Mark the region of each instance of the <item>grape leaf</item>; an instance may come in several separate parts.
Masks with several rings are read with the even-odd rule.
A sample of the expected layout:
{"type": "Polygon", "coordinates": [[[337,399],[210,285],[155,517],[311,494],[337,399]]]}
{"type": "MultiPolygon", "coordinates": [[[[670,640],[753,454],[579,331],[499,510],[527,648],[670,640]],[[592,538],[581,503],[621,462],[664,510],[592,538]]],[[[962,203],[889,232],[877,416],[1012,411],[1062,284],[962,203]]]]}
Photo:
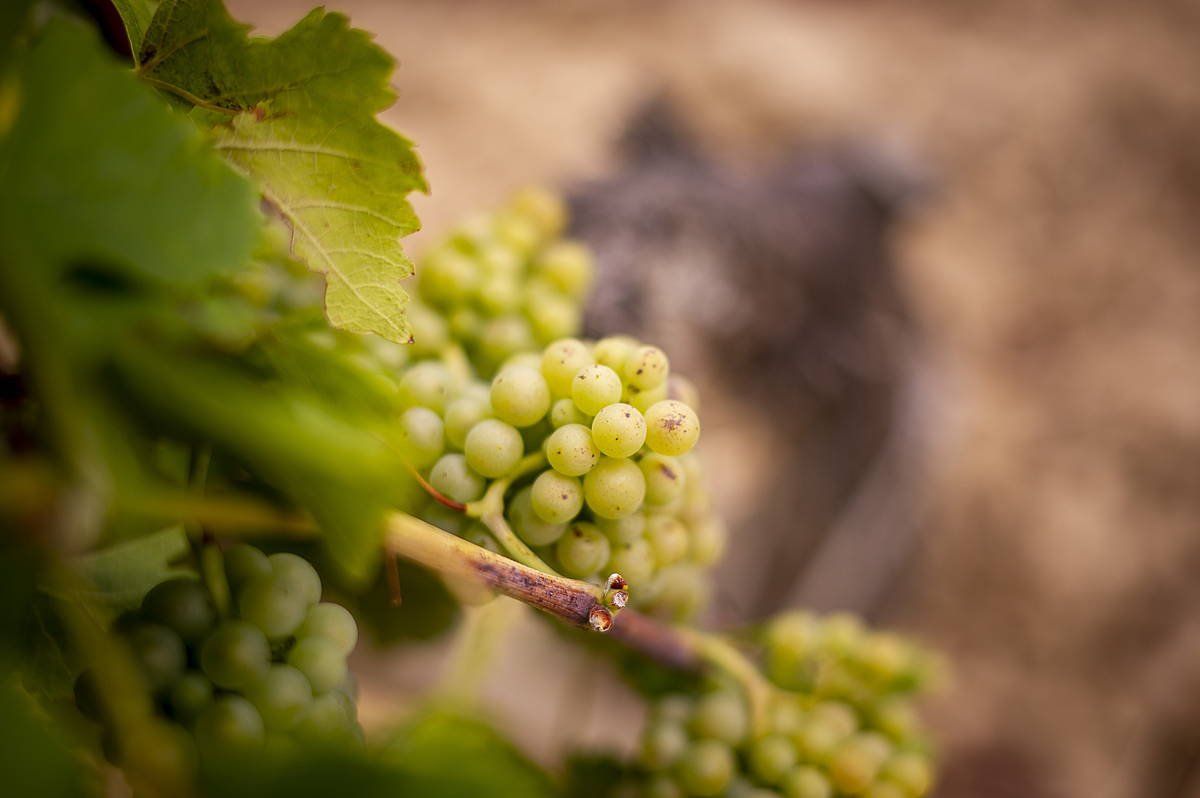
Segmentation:
{"type": "Polygon", "coordinates": [[[0,752],[0,771],[4,778],[6,794],[58,798],[77,798],[86,794],[77,758],[70,748],[65,734],[50,723],[50,718],[38,708],[35,702],[12,682],[0,682],[0,752]]]}
{"type": "Polygon", "coordinates": [[[190,570],[176,563],[190,555],[189,543],[182,527],[175,526],[139,538],[114,545],[77,559],[73,565],[85,579],[89,589],[72,597],[86,600],[91,607],[103,607],[115,615],[139,605],[146,592],[159,583],[173,577],[191,574],[190,570]]]}
{"type": "Polygon", "coordinates": [[[130,48],[135,57],[139,52],[147,30],[158,5],[158,0],[112,0],[113,4],[120,16],[130,43],[130,48]]]}
{"type": "Polygon", "coordinates": [[[349,27],[346,17],[316,9],[291,29],[273,40],[248,37],[247,28],[232,19],[218,0],[165,0],[153,18],[139,54],[139,75],[194,106],[193,117],[212,131],[218,148],[238,170],[255,181],[265,198],[291,225],[295,255],[326,278],[326,312],[333,325],[355,332],[374,333],[398,343],[410,339],[405,307],[409,297],[399,282],[413,271],[397,240],[420,227],[406,196],[412,191],[427,189],[412,143],[380,123],[375,116],[395,100],[388,83],[395,62],[363,32],[349,27]]]}

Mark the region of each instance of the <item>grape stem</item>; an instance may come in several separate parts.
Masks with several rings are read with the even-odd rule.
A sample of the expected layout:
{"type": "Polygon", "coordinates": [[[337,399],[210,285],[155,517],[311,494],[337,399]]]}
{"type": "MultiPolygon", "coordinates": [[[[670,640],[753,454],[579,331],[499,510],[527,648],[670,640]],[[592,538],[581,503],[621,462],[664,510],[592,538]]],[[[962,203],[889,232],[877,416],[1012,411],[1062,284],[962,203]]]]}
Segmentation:
{"type": "Polygon", "coordinates": [[[494,481],[489,487],[482,499],[466,505],[466,512],[469,516],[480,520],[512,558],[525,565],[551,575],[561,576],[525,544],[513,531],[504,517],[505,504],[504,495],[514,480],[545,465],[545,457],[540,453],[535,453],[522,458],[508,476],[494,481]]]}
{"type": "Polygon", "coordinates": [[[421,488],[427,492],[431,497],[442,505],[458,512],[463,512],[467,509],[467,505],[463,503],[446,496],[439,491],[423,477],[417,469],[410,465],[406,464],[407,469],[413,478],[417,481],[421,488]]]}

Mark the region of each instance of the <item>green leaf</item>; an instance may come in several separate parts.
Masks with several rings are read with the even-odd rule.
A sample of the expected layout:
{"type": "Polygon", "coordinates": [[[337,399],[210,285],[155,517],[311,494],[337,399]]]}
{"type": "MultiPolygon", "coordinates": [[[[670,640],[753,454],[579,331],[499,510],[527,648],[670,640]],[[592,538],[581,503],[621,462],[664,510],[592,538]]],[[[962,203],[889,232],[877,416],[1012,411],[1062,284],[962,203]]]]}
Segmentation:
{"type": "Polygon", "coordinates": [[[37,706],[31,698],[12,683],[0,682],[0,759],[0,772],[3,776],[6,794],[50,798],[74,798],[85,794],[78,763],[60,730],[52,726],[49,719],[37,706]]]}
{"type": "Polygon", "coordinates": [[[395,62],[363,32],[349,27],[346,17],[316,9],[283,35],[271,40],[249,38],[246,27],[234,22],[218,0],[168,0],[161,5],[142,44],[140,75],[196,107],[195,119],[212,129],[218,147],[233,165],[257,183],[264,197],[292,226],[294,254],[327,279],[326,312],[335,326],[404,343],[410,338],[405,306],[409,298],[399,282],[413,271],[397,240],[417,230],[420,224],[406,198],[413,190],[427,190],[419,162],[409,141],[380,123],[375,116],[395,100],[388,83],[395,62]]]}
{"type": "Polygon", "coordinates": [[[158,5],[158,0],[112,0],[114,6],[120,15],[130,43],[130,47],[135,57],[139,53],[146,33],[158,5]]]}
{"type": "Polygon", "coordinates": [[[85,600],[89,606],[106,608],[114,616],[125,610],[135,608],[150,589],[159,583],[173,577],[195,574],[192,570],[178,563],[191,555],[188,540],[182,527],[176,526],[139,538],[114,545],[77,559],[73,564],[90,587],[72,597],[85,600]]]}

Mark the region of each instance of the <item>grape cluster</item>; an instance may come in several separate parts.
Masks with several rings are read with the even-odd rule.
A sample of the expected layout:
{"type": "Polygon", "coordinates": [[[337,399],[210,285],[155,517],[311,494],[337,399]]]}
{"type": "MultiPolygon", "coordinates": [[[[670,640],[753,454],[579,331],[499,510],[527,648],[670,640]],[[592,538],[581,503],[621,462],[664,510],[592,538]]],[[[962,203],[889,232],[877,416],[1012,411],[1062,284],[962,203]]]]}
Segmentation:
{"type": "MultiPolygon", "coordinates": [[[[634,606],[675,617],[686,617],[698,609],[706,593],[705,569],[721,557],[726,530],[711,513],[698,461],[691,450],[700,435],[694,388],[684,379],[671,374],[667,357],[661,350],[623,336],[587,342],[569,337],[552,342],[540,353],[522,353],[507,359],[489,383],[457,379],[443,362],[428,359],[409,366],[400,381],[406,408],[401,419],[401,432],[413,463],[440,494],[465,504],[482,498],[490,480],[510,477],[528,454],[544,454],[545,464],[517,477],[506,507],[506,518],[516,535],[546,561],[572,578],[599,580],[616,571],[630,583],[634,606]]],[[[486,532],[451,518],[432,504],[425,517],[473,540],[487,540],[486,532]]]]}
{"type": "Polygon", "coordinates": [[[410,305],[409,315],[413,328],[413,354],[419,357],[438,353],[451,340],[459,342],[484,374],[490,374],[511,356],[579,332],[581,305],[594,277],[590,252],[577,242],[559,238],[566,221],[566,209],[559,197],[540,189],[526,189],[515,194],[503,208],[491,214],[480,215],[455,228],[448,237],[425,255],[419,267],[417,288],[420,300],[410,305]]]}
{"type": "Polygon", "coordinates": [[[920,798],[931,789],[932,771],[928,754],[913,740],[892,738],[866,725],[862,716],[846,703],[780,692],[775,695],[761,729],[754,729],[741,690],[728,685],[716,685],[696,696],[670,695],[659,700],[653,708],[640,745],[641,774],[637,792],[645,798],[683,798],[687,796],[722,796],[726,798],[831,798],[836,795],[872,798],[920,798]]]}
{"type": "MultiPolygon", "coordinates": [[[[321,602],[321,582],[314,568],[301,557],[286,552],[268,555],[250,546],[238,543],[225,551],[224,568],[236,606],[232,617],[220,617],[209,590],[197,579],[177,578],[160,583],[146,594],[139,609],[121,616],[112,627],[139,667],[163,717],[192,733],[201,759],[228,753],[244,753],[256,746],[311,739],[330,741],[359,739],[353,683],[345,660],[357,641],[357,626],[351,614],[339,605],[321,602]]],[[[105,705],[92,670],[80,675],[75,687],[76,704],[85,715],[107,726],[105,705]]],[[[104,730],[110,756],[116,751],[110,728],[104,730]]]]}

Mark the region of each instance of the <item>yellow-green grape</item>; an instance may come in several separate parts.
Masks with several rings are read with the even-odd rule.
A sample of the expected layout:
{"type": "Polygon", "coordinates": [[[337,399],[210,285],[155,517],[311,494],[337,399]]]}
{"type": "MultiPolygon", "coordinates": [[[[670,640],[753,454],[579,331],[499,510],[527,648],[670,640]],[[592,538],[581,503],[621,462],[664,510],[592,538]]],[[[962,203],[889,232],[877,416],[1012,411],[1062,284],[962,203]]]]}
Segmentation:
{"type": "Polygon", "coordinates": [[[670,565],[684,559],[688,552],[689,542],[687,530],[681,522],[672,516],[660,514],[649,514],[646,521],[645,536],[654,552],[656,563],[660,566],[670,565]]]}
{"type": "Polygon", "coordinates": [[[650,389],[640,390],[627,387],[625,393],[628,403],[637,408],[640,412],[644,413],[653,405],[668,398],[668,393],[665,382],[650,389]]]}
{"type": "Polygon", "coordinates": [[[691,563],[679,563],[663,568],[657,572],[650,588],[652,606],[658,612],[678,620],[685,620],[691,617],[702,608],[709,594],[709,580],[705,573],[691,563]]]}
{"type": "Polygon", "coordinates": [[[779,733],[786,735],[793,735],[799,731],[806,719],[806,714],[798,699],[790,695],[785,696],[779,695],[771,704],[768,710],[770,728],[779,733]]]}
{"type": "Polygon", "coordinates": [[[520,432],[513,426],[497,419],[484,419],[471,428],[466,437],[463,449],[467,464],[475,473],[488,478],[500,478],[509,473],[520,460],[524,452],[524,446],[520,432]]]}
{"type": "Polygon", "coordinates": [[[483,279],[478,288],[477,301],[480,308],[487,316],[500,316],[517,312],[520,308],[522,303],[522,293],[521,286],[514,275],[499,273],[489,275],[483,279]]]}
{"type": "Polygon", "coordinates": [[[226,695],[218,698],[197,717],[194,729],[197,745],[203,753],[222,755],[252,750],[263,741],[265,734],[263,719],[257,709],[246,699],[237,695],[226,695]]]}
{"type": "Polygon", "coordinates": [[[862,643],[858,653],[859,660],[863,668],[878,682],[889,683],[897,679],[909,663],[911,653],[907,644],[896,635],[885,633],[870,634],[862,643]]]}
{"type": "Polygon", "coordinates": [[[690,527],[688,558],[694,563],[701,566],[711,566],[720,560],[725,550],[728,536],[727,529],[723,522],[715,518],[711,518],[690,527]]]}
{"type": "Polygon", "coordinates": [[[580,328],[580,308],[573,300],[551,291],[529,293],[526,302],[525,312],[536,340],[542,343],[547,343],[563,337],[575,334],[580,328]]]}
{"type": "Polygon", "coordinates": [[[912,738],[917,733],[918,721],[916,713],[910,701],[899,697],[883,700],[874,710],[872,714],[874,727],[892,739],[898,741],[912,738]]]}
{"type": "Polygon", "coordinates": [[[640,412],[630,405],[622,403],[615,403],[602,408],[593,419],[591,427],[593,440],[602,453],[610,457],[619,458],[631,457],[643,446],[646,436],[646,423],[640,412]]]}
{"type": "Polygon", "coordinates": [[[618,374],[622,374],[626,362],[639,345],[636,340],[628,336],[611,336],[599,340],[593,348],[593,355],[597,363],[606,366],[618,374]]]}
{"type": "Polygon", "coordinates": [[[769,734],[755,741],[751,746],[749,752],[749,760],[752,771],[759,779],[769,784],[780,784],[783,778],[796,763],[797,757],[794,746],[789,739],[779,734],[769,734]]]}
{"type": "Polygon", "coordinates": [[[560,474],[553,470],[546,470],[539,475],[532,485],[531,500],[534,510],[542,520],[551,523],[566,523],[578,516],[583,504],[583,491],[579,479],[560,474]]]}
{"type": "Polygon", "coordinates": [[[479,313],[469,306],[461,306],[453,309],[447,318],[447,324],[450,335],[461,341],[473,341],[480,337],[483,325],[483,321],[479,313]]]}
{"type": "Polygon", "coordinates": [[[319,602],[321,597],[321,584],[319,576],[311,564],[303,558],[290,552],[280,552],[268,556],[273,576],[290,592],[306,605],[310,606],[319,602]]]}
{"type": "Polygon", "coordinates": [[[423,303],[414,301],[408,305],[407,312],[411,331],[412,343],[411,347],[413,356],[418,358],[436,356],[445,348],[449,341],[449,330],[445,319],[423,303]]]}
{"type": "Polygon", "coordinates": [[[477,335],[479,343],[478,353],[481,359],[491,367],[495,367],[514,354],[532,349],[535,343],[532,331],[527,321],[519,315],[508,315],[490,319],[482,325],[477,335]]]}
{"type": "Polygon", "coordinates": [[[685,473],[679,461],[672,457],[650,452],[639,460],[639,467],[642,471],[646,482],[646,504],[654,506],[668,505],[682,495],[685,484],[685,473]]]}
{"type": "Polygon", "coordinates": [[[425,361],[412,365],[400,380],[400,393],[405,402],[410,405],[426,407],[439,413],[442,411],[453,387],[453,379],[447,368],[439,362],[431,361],[425,361]]]}
{"type": "Polygon", "coordinates": [[[443,418],[445,439],[453,446],[461,450],[465,445],[467,434],[478,423],[491,415],[490,403],[486,393],[483,398],[472,395],[463,395],[447,403],[443,418]]]}
{"type": "Polygon", "coordinates": [[[493,241],[493,221],[491,213],[474,213],[456,225],[451,232],[449,238],[449,245],[458,251],[470,254],[480,254],[487,246],[507,251],[507,248],[500,246],[493,241]]]}
{"type": "Polygon", "coordinates": [[[336,643],[321,637],[309,637],[298,640],[288,652],[286,662],[302,673],[311,685],[314,695],[319,695],[334,689],[345,680],[347,673],[345,655],[340,652],[336,643]]]}
{"type": "Polygon", "coordinates": [[[618,519],[599,518],[596,523],[613,543],[628,543],[642,538],[646,527],[646,515],[640,512],[636,512],[618,519]]]}
{"type": "Polygon", "coordinates": [[[897,785],[911,798],[918,798],[925,795],[932,787],[933,778],[932,771],[928,758],[916,752],[902,752],[894,755],[886,762],[880,772],[880,778],[897,785]]]}
{"type": "Polygon", "coordinates": [[[810,720],[822,723],[832,729],[839,739],[847,737],[859,729],[859,720],[856,712],[848,705],[838,701],[822,701],[812,708],[809,714],[810,720]]]}
{"type": "Polygon", "coordinates": [[[894,784],[887,782],[875,782],[862,793],[863,798],[908,798],[904,790],[894,784]]]}
{"type": "Polygon", "coordinates": [[[658,722],[649,726],[643,735],[641,751],[641,760],[648,767],[657,770],[664,770],[672,766],[685,753],[689,742],[687,734],[679,724],[668,722],[658,722]]]}
{"type": "Polygon", "coordinates": [[[628,358],[623,367],[623,375],[626,383],[640,391],[651,389],[663,384],[667,378],[669,370],[669,362],[667,356],[659,347],[645,345],[636,349],[628,358]]]}
{"type": "Polygon", "coordinates": [[[541,371],[554,397],[567,397],[571,395],[572,381],[579,370],[594,363],[589,347],[578,339],[564,338],[553,342],[546,347],[542,355],[540,365],[541,371]]]}
{"type": "Polygon", "coordinates": [[[620,518],[637,511],[642,505],[645,492],[645,480],[639,468],[629,460],[605,457],[584,476],[584,490],[586,503],[593,513],[603,518],[620,518]]]}
{"type": "Polygon", "coordinates": [[[190,724],[214,699],[214,689],[211,681],[198,671],[188,671],[181,676],[172,687],[168,699],[168,707],[173,718],[184,724],[190,724]]]}
{"type": "Polygon", "coordinates": [[[348,656],[356,644],[358,637],[357,625],[351,613],[340,605],[324,601],[309,608],[304,621],[296,632],[298,638],[321,637],[331,641],[343,656],[348,656]]]}
{"type": "Polygon", "coordinates": [[[685,752],[678,766],[678,777],[687,795],[706,797],[718,795],[726,789],[735,774],[736,762],[730,747],[711,738],[694,742],[685,752]]]}
{"type": "Polygon", "coordinates": [[[253,579],[271,574],[272,566],[267,556],[257,548],[243,543],[236,543],[224,551],[225,571],[230,588],[235,594],[244,585],[253,579]]]}
{"type": "Polygon", "coordinates": [[[475,545],[497,554],[503,553],[500,546],[488,528],[481,523],[475,522],[470,525],[462,534],[463,539],[475,545]]]}
{"type": "Polygon", "coordinates": [[[303,621],[308,607],[295,593],[288,583],[273,574],[269,577],[252,580],[239,591],[237,602],[240,616],[257,627],[271,640],[278,641],[291,635],[303,621]]]}
{"type": "Polygon", "coordinates": [[[821,625],[821,636],[822,644],[831,652],[840,656],[851,656],[857,651],[867,634],[860,620],[854,616],[847,613],[836,613],[827,617],[821,625]]]}
{"type": "Polygon", "coordinates": [[[737,692],[730,690],[708,692],[696,702],[689,723],[689,728],[695,735],[720,741],[732,746],[740,745],[747,735],[749,728],[749,713],[744,701],[737,692]]]}
{"type": "Polygon", "coordinates": [[[553,543],[562,537],[567,528],[566,523],[550,523],[543,520],[533,509],[531,487],[526,487],[516,493],[507,506],[507,513],[509,522],[514,531],[523,541],[532,546],[545,546],[553,543]]]}
{"type": "Polygon", "coordinates": [[[552,427],[556,429],[569,424],[579,424],[591,427],[591,418],[582,413],[570,398],[557,399],[552,405],[549,416],[552,427]]]}
{"type": "Polygon", "coordinates": [[[584,425],[571,423],[554,430],[545,441],[544,448],[548,462],[554,470],[567,476],[581,476],[591,471],[599,461],[600,453],[593,440],[591,430],[584,425]]]}
{"type": "Polygon", "coordinates": [[[646,444],[656,453],[672,456],[682,455],[691,450],[698,440],[700,433],[699,419],[693,410],[681,402],[674,400],[665,400],[656,403],[647,410],[645,416],[647,431],[646,444]]]}
{"type": "Polygon", "coordinates": [[[620,573],[632,587],[634,596],[637,595],[638,586],[647,582],[653,575],[655,565],[653,552],[648,542],[639,538],[625,543],[612,542],[612,554],[605,570],[610,573],[620,573]]]}
{"type": "Polygon", "coordinates": [[[541,362],[541,358],[539,354],[535,352],[521,352],[512,355],[503,361],[497,372],[501,372],[511,367],[519,366],[531,369],[540,372],[541,362]]]}
{"type": "Polygon", "coordinates": [[[647,782],[642,794],[644,798],[685,798],[682,788],[671,778],[665,775],[656,775],[647,782]]]}
{"type": "Polygon", "coordinates": [[[572,381],[571,396],[580,411],[590,416],[594,416],[605,407],[620,400],[622,392],[622,382],[616,371],[604,365],[585,366],[577,372],[572,381]]]}
{"type": "Polygon", "coordinates": [[[699,392],[693,382],[682,375],[670,374],[667,383],[667,398],[680,401],[691,407],[696,411],[701,412],[699,392]]]}
{"type": "Polygon", "coordinates": [[[520,214],[509,211],[503,211],[496,214],[493,220],[493,234],[498,241],[522,256],[527,256],[536,248],[542,239],[542,235],[537,225],[530,219],[520,214]]]}
{"type": "Polygon", "coordinates": [[[809,765],[801,765],[791,769],[783,778],[781,785],[782,791],[785,798],[833,798],[833,789],[829,781],[821,771],[809,765]]]}
{"type": "Polygon", "coordinates": [[[264,634],[255,626],[243,620],[226,620],[205,641],[201,649],[201,666],[205,674],[215,685],[228,689],[240,689],[255,681],[267,672],[270,662],[270,647],[264,634]]]}
{"type": "Polygon", "coordinates": [[[312,688],[304,674],[290,665],[276,664],[271,666],[266,674],[247,688],[245,696],[258,710],[267,729],[286,731],[293,727],[313,699],[312,688]]]}
{"type": "Polygon", "coordinates": [[[429,481],[438,492],[456,501],[464,503],[475,501],[482,496],[486,485],[485,480],[468,466],[465,456],[453,453],[444,455],[435,463],[430,472],[429,481]]]}
{"type": "Polygon", "coordinates": [[[525,427],[537,423],[549,410],[551,399],[550,392],[545,379],[538,370],[523,365],[516,365],[503,370],[492,380],[490,399],[493,411],[498,418],[516,427],[525,427]]]}
{"type": "Polygon", "coordinates": [[[890,755],[891,748],[881,736],[871,733],[863,733],[851,737],[837,747],[829,759],[828,768],[831,781],[839,791],[854,794],[862,792],[874,781],[881,768],[890,755]]]}
{"type": "Polygon", "coordinates": [[[509,207],[535,224],[544,238],[550,238],[559,234],[566,224],[567,212],[565,204],[556,194],[537,186],[523,188],[515,193],[509,201],[509,207]]]}
{"type": "Polygon", "coordinates": [[[805,760],[819,763],[827,760],[842,739],[835,729],[825,724],[810,719],[805,722],[799,730],[791,736],[798,751],[805,760]]]}
{"type": "Polygon", "coordinates": [[[595,525],[585,522],[580,522],[571,525],[557,542],[555,552],[559,563],[566,574],[578,578],[584,578],[594,575],[608,562],[610,555],[610,544],[607,538],[595,525]]]}
{"type": "Polygon", "coordinates": [[[412,466],[418,469],[426,468],[439,458],[445,449],[445,437],[443,420],[437,413],[426,407],[418,406],[409,408],[401,415],[400,432],[405,452],[412,466]]]}
{"type": "Polygon", "coordinates": [[[517,278],[523,270],[524,266],[522,257],[511,250],[493,241],[484,241],[477,247],[477,261],[482,271],[488,275],[503,275],[517,278]]]}
{"type": "Polygon", "coordinates": [[[123,637],[147,681],[154,691],[165,691],[181,676],[186,667],[186,652],[184,644],[179,635],[165,626],[153,623],[139,622],[124,630],[123,637]]]}
{"type": "Polygon", "coordinates": [[[475,291],[479,281],[479,271],[475,263],[468,257],[451,249],[441,247],[425,259],[419,277],[419,287],[423,297],[434,304],[445,306],[465,302],[475,291]]]}
{"type": "Polygon", "coordinates": [[[652,709],[652,715],[654,719],[681,723],[685,723],[691,715],[693,702],[687,695],[679,694],[671,694],[660,699],[652,709]]]}
{"type": "Polygon", "coordinates": [[[534,265],[536,273],[564,294],[577,300],[583,299],[590,287],[594,276],[594,267],[590,253],[582,244],[572,241],[560,241],[549,246],[540,254],[534,265]]]}

